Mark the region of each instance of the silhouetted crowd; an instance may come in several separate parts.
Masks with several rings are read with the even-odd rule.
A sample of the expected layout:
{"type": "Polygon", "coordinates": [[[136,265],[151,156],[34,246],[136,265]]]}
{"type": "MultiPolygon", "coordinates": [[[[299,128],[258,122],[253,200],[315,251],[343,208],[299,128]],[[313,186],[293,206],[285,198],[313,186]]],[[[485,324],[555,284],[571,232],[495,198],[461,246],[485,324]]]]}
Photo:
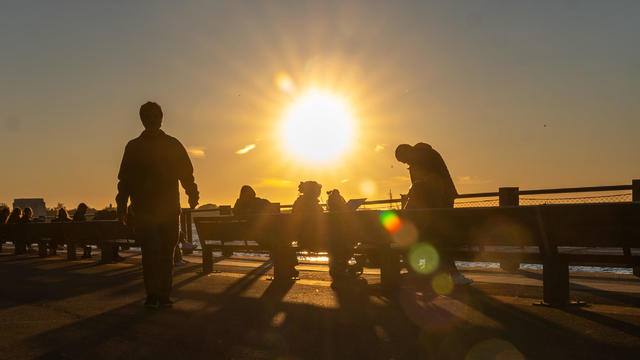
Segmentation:
{"type": "MultiPolygon", "coordinates": [[[[292,228],[294,232],[292,240],[308,251],[328,249],[330,273],[334,287],[357,278],[357,273],[351,269],[348,263],[354,253],[354,245],[353,237],[335,232],[345,231],[345,223],[349,223],[349,211],[356,211],[349,209],[345,200],[337,188],[327,192],[327,211],[340,216],[338,226],[328,226],[321,215],[325,212],[320,200],[322,185],[314,181],[304,181],[299,184],[298,189],[299,195],[292,206],[292,228]]],[[[426,143],[419,143],[413,146],[406,144],[399,145],[395,152],[397,160],[408,165],[412,185],[408,193],[404,209],[443,208],[453,208],[455,198],[458,194],[445,162],[439,153],[426,143]]],[[[238,217],[245,217],[277,212],[268,200],[256,196],[255,190],[248,185],[243,185],[232,212],[238,217]]],[[[298,263],[295,251],[274,247],[271,254],[275,262],[286,265],[279,275],[294,278],[299,275],[295,267],[298,263]]],[[[458,271],[445,244],[439,244],[440,269],[450,274],[455,284],[467,284],[471,282],[458,271]]],[[[330,216],[329,221],[335,219],[330,216]]]]}
{"type": "MultiPolygon", "coordinates": [[[[172,271],[173,264],[183,264],[179,244],[184,242],[184,234],[180,230],[179,215],[181,211],[178,184],[182,185],[188,197],[189,206],[195,209],[199,199],[199,192],[193,176],[193,167],[185,148],[177,139],[168,135],[161,130],[163,111],[157,103],[147,102],[140,107],[139,115],[145,130],[126,145],[118,176],[117,211],[105,209],[96,213],[93,220],[119,220],[131,230],[141,247],[145,289],[147,294],[146,308],[171,307],[172,271]]],[[[298,196],[292,207],[290,230],[285,241],[310,251],[328,251],[330,272],[334,288],[360,280],[358,273],[349,263],[354,254],[354,237],[349,233],[355,208],[350,208],[338,189],[328,190],[327,217],[320,201],[322,185],[314,181],[302,181],[298,187],[298,196]]],[[[444,160],[438,152],[425,142],[414,145],[402,144],[397,147],[395,154],[397,160],[408,165],[411,184],[404,209],[452,208],[458,194],[444,160]]],[[[279,205],[257,196],[254,189],[245,184],[241,189],[232,211],[236,217],[244,218],[280,213],[279,205]]],[[[273,261],[279,265],[274,269],[276,278],[296,278],[299,272],[294,268],[298,263],[295,247],[276,245],[283,240],[261,236],[258,241],[269,250],[273,261]]],[[[436,244],[440,258],[440,269],[450,274],[455,284],[467,284],[471,281],[458,272],[445,244],[436,244]]],[[[27,207],[23,210],[16,208],[10,212],[8,208],[0,209],[0,223],[21,224],[32,222],[33,210],[27,207]]],[[[53,223],[82,222],[87,220],[87,205],[81,202],[71,218],[66,209],[60,208],[53,223]]],[[[29,252],[30,242],[14,239],[16,254],[29,252]]],[[[91,247],[87,238],[81,245],[84,259],[91,257],[91,247]]],[[[53,252],[64,244],[64,239],[53,239],[50,243],[53,252]]],[[[118,247],[114,245],[112,258],[119,261],[118,247]]]]}

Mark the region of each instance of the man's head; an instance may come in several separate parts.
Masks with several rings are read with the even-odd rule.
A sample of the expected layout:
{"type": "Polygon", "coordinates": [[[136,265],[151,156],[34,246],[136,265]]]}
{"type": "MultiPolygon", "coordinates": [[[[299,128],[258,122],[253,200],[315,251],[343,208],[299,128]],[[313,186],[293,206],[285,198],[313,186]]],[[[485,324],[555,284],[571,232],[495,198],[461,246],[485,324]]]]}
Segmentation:
{"type": "Polygon", "coordinates": [[[414,145],[414,148],[418,150],[424,150],[428,151],[433,149],[431,145],[428,144],[423,142],[421,142],[414,145]]]}
{"type": "Polygon", "coordinates": [[[400,162],[408,164],[412,162],[413,156],[413,148],[411,145],[407,144],[401,144],[396,148],[395,153],[396,159],[400,162]]]}
{"type": "Polygon", "coordinates": [[[147,102],[140,107],[139,114],[144,127],[148,130],[159,130],[162,124],[163,113],[161,107],[157,103],[153,102],[147,102]]]}

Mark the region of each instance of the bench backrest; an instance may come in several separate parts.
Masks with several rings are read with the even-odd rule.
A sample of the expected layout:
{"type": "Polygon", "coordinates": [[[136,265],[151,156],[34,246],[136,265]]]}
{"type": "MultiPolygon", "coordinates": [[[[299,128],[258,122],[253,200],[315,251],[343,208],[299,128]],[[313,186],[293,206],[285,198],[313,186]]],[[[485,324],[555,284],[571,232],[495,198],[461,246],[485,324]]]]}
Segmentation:
{"type": "MultiPolygon", "coordinates": [[[[640,248],[640,203],[609,203],[603,204],[543,205],[539,206],[472,208],[399,210],[391,213],[371,210],[343,213],[324,213],[318,223],[326,228],[322,236],[335,238],[342,237],[349,241],[365,243],[384,243],[397,242],[399,238],[413,235],[407,232],[414,231],[420,240],[446,243],[452,245],[534,246],[543,245],[599,247],[635,246],[640,248]],[[385,216],[396,217],[402,225],[398,228],[385,228],[385,216]]],[[[304,236],[305,231],[316,233],[318,228],[311,230],[296,224],[289,213],[257,216],[239,219],[234,217],[208,217],[194,218],[200,240],[253,240],[268,237],[284,242],[304,236]]]]}

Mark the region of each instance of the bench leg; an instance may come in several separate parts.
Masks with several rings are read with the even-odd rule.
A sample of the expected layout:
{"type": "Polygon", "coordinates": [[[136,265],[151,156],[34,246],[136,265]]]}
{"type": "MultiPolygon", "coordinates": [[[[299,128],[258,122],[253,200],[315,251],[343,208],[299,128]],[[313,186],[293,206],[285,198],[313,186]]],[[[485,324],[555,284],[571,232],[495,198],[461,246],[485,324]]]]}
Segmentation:
{"type": "Polygon", "coordinates": [[[211,247],[207,246],[204,246],[202,250],[203,264],[203,273],[209,273],[213,272],[213,258],[212,251],[211,247]]]}
{"type": "Polygon", "coordinates": [[[569,304],[569,275],[568,262],[566,257],[561,256],[554,256],[546,258],[543,265],[543,302],[553,307],[561,307],[569,304]]]}
{"type": "Polygon", "coordinates": [[[113,244],[107,241],[103,241],[101,244],[101,262],[104,264],[109,264],[113,262],[113,244]]]}
{"type": "Polygon", "coordinates": [[[397,288],[399,282],[400,276],[400,259],[399,255],[393,252],[390,247],[386,246],[381,248],[379,253],[380,259],[380,274],[381,286],[386,290],[393,290],[397,288]]]}
{"type": "Polygon", "coordinates": [[[67,244],[67,259],[70,260],[76,260],[76,245],[74,241],[68,241],[67,244]]]}
{"type": "Polygon", "coordinates": [[[47,243],[49,242],[42,240],[41,239],[38,243],[38,247],[39,257],[46,257],[47,255],[47,243]]]}

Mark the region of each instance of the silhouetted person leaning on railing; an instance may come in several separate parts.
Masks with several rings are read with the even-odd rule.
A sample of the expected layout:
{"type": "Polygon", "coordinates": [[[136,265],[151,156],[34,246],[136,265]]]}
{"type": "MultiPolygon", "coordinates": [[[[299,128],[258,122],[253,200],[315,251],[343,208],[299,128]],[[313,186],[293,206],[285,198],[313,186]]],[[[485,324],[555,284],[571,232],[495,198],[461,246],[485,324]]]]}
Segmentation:
{"type": "MultiPolygon", "coordinates": [[[[412,185],[408,195],[408,201],[405,207],[407,209],[440,208],[453,208],[457,191],[444,161],[439,153],[426,143],[419,143],[412,147],[407,144],[399,145],[396,150],[396,157],[398,161],[408,164],[412,185]]],[[[468,285],[472,280],[463,276],[456,267],[453,259],[450,255],[446,244],[435,244],[440,254],[440,268],[449,273],[456,285],[468,285]]]]}
{"type": "Polygon", "coordinates": [[[172,303],[170,299],[172,284],[173,252],[179,238],[179,216],[181,209],[179,199],[178,181],[182,184],[189,198],[189,204],[192,209],[198,204],[199,194],[194,180],[192,164],[184,147],[177,139],[166,134],[161,129],[163,115],[161,107],[154,102],[148,102],[141,106],[139,113],[145,129],[140,136],[130,141],[125,149],[118,177],[118,194],[116,198],[119,218],[124,222],[126,218],[127,204],[129,197],[136,216],[136,236],[142,247],[142,258],[145,288],[147,293],[145,307],[171,307],[172,303]]]}

